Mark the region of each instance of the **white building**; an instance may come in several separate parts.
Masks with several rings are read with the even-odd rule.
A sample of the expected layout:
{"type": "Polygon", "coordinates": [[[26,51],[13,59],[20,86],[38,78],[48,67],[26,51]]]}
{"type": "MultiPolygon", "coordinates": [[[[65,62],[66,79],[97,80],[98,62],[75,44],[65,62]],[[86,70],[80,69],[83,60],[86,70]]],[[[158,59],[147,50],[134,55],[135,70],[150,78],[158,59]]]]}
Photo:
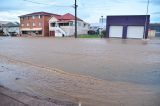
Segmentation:
{"type": "MultiPolygon", "coordinates": [[[[59,37],[66,36],[70,36],[74,35],[75,31],[75,16],[71,15],[73,14],[68,13],[67,14],[60,16],[54,16],[50,18],[49,23],[49,35],[52,36],[59,37]]],[[[77,34],[80,35],[84,34],[88,34],[89,29],[90,25],[82,20],[78,18],[77,19],[77,34]]]]}
{"type": "Polygon", "coordinates": [[[13,36],[13,34],[16,35],[20,34],[19,33],[19,23],[15,22],[4,21],[0,21],[0,29],[3,33],[3,35],[9,36],[13,36]]]}

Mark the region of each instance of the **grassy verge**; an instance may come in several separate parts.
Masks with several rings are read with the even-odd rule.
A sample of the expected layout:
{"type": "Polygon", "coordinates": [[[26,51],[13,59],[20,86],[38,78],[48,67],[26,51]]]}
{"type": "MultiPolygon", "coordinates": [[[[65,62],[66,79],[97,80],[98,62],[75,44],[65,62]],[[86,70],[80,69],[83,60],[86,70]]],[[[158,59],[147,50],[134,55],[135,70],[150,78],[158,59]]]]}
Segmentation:
{"type": "Polygon", "coordinates": [[[100,38],[100,36],[98,35],[80,35],[79,38],[100,38]]]}

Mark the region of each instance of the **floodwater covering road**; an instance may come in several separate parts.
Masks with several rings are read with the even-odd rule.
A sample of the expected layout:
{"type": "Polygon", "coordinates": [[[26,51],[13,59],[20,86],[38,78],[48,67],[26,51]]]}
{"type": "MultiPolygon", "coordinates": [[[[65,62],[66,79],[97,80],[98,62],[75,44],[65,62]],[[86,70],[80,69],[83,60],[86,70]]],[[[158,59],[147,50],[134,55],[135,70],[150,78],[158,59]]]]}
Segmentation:
{"type": "Polygon", "coordinates": [[[0,84],[13,90],[22,92],[26,92],[32,95],[37,95],[43,98],[53,98],[76,103],[80,101],[82,102],[82,106],[104,106],[108,105],[117,106],[121,105],[126,106],[159,106],[160,104],[159,100],[160,96],[160,64],[160,39],[157,39],[145,41],[134,39],[120,40],[122,39],[85,39],[63,38],[23,38],[19,37],[11,38],[5,38],[1,37],[0,40],[0,84]]]}

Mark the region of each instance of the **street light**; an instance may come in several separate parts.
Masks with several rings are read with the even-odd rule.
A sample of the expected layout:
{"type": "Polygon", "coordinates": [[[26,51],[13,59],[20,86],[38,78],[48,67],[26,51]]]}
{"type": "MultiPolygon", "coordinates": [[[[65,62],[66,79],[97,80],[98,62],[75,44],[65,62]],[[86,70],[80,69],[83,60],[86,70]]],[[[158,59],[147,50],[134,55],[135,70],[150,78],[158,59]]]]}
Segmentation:
{"type": "Polygon", "coordinates": [[[103,16],[101,16],[102,27],[103,29],[103,16]]]}

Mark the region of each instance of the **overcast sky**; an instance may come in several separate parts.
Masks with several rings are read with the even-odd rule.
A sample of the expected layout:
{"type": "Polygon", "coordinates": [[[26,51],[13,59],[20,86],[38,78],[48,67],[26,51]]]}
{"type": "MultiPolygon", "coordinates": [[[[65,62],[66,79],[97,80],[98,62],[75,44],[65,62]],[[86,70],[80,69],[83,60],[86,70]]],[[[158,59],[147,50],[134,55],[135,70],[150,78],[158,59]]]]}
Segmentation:
{"type": "MultiPolygon", "coordinates": [[[[145,15],[146,13],[147,0],[77,0],[78,2],[78,17],[79,17],[85,21],[91,23],[93,23],[98,22],[100,17],[102,16],[106,17],[108,15],[145,15]]],[[[0,12],[0,21],[19,21],[18,16],[23,15],[29,13],[42,11],[54,13],[59,14],[71,13],[74,14],[74,8],[72,7],[74,3],[74,0],[27,0],[29,1],[21,0],[0,0],[1,1],[0,12]],[[37,4],[29,2],[28,1],[37,2],[40,4],[37,4]]],[[[151,22],[159,22],[160,24],[160,0],[150,0],[149,13],[151,16],[151,22]]]]}

